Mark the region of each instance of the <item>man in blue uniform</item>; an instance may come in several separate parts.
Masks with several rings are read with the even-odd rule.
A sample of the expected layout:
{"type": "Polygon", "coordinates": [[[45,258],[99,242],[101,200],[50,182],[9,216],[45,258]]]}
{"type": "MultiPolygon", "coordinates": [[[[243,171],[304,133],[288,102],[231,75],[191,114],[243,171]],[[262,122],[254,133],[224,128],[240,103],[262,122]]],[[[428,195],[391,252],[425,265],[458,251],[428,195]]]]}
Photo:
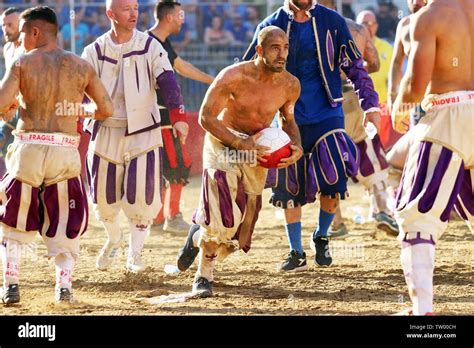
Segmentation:
{"type": "Polygon", "coordinates": [[[318,4],[316,0],[285,0],[284,5],[260,23],[257,28],[254,39],[243,59],[249,60],[254,57],[258,33],[267,26],[274,25],[283,29],[288,34],[290,47],[287,65],[287,70],[301,81],[301,95],[295,109],[295,117],[300,130],[305,157],[289,168],[271,171],[266,184],[274,189],[270,203],[285,210],[286,230],[290,246],[290,253],[278,269],[288,272],[307,270],[306,256],[301,244],[301,206],[316,201],[316,195],[320,194],[320,208],[319,220],[312,237],[316,250],[315,263],[319,266],[330,266],[332,262],[327,235],[328,230],[334,217],[334,213],[339,201],[347,196],[347,179],[357,173],[359,160],[356,147],[344,130],[344,116],[342,106],[342,84],[340,73],[340,68],[353,84],[361,102],[361,106],[365,113],[364,125],[370,120],[377,128],[380,120],[380,112],[377,94],[374,90],[373,83],[364,67],[364,63],[347,26],[345,19],[336,12],[318,4]]]}

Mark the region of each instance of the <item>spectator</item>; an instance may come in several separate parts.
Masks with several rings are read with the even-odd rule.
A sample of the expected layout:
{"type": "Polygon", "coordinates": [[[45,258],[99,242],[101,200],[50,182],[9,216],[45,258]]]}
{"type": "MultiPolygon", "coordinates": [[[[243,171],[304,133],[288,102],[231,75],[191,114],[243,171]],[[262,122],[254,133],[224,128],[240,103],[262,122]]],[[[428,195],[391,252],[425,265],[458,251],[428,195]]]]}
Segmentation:
{"type": "Polygon", "coordinates": [[[202,18],[202,22],[204,30],[212,26],[213,18],[216,17],[224,18],[225,13],[222,5],[210,4],[208,5],[204,5],[200,6],[201,10],[202,18]]]}
{"type": "Polygon", "coordinates": [[[227,45],[231,43],[234,39],[232,33],[224,29],[223,28],[223,21],[222,17],[216,16],[212,18],[211,27],[206,28],[204,38],[204,42],[209,45],[227,45]]]}
{"type": "Polygon", "coordinates": [[[259,13],[258,7],[254,6],[248,6],[247,9],[247,20],[245,21],[246,25],[250,28],[251,34],[250,41],[253,37],[253,33],[254,33],[257,26],[260,23],[261,19],[259,13]]]}
{"type": "Polygon", "coordinates": [[[189,44],[191,40],[190,39],[189,27],[187,23],[184,23],[181,28],[180,33],[176,34],[170,36],[169,39],[173,44],[174,48],[179,51],[185,47],[189,44]]]}
{"type": "Polygon", "coordinates": [[[94,25],[91,30],[91,35],[92,39],[95,39],[101,36],[107,32],[110,28],[110,22],[107,16],[106,17],[105,13],[99,15],[99,20],[98,18],[97,24],[94,25]]]}
{"type": "MultiPolygon", "coordinates": [[[[191,42],[202,41],[202,35],[198,34],[203,32],[203,29],[199,27],[198,14],[198,8],[196,0],[179,0],[185,13],[185,18],[186,34],[191,42]]],[[[176,41],[171,40],[174,42],[176,41]]]]}
{"type": "Polygon", "coordinates": [[[89,26],[89,28],[91,28],[97,24],[99,19],[99,14],[97,8],[93,7],[87,7],[85,10],[85,14],[83,18],[83,22],[89,26]]]}
{"type": "Polygon", "coordinates": [[[247,5],[245,4],[235,4],[229,5],[229,4],[225,6],[225,17],[227,18],[231,18],[236,14],[237,14],[243,19],[241,20],[245,20],[247,15],[247,5]]]}
{"type": "Polygon", "coordinates": [[[387,101],[388,77],[391,59],[393,54],[393,47],[386,41],[377,36],[378,33],[379,25],[376,17],[374,13],[370,11],[361,11],[357,17],[357,23],[363,25],[367,28],[377,50],[379,56],[380,68],[378,72],[370,74],[375,86],[376,91],[379,95],[379,100],[381,104],[386,103],[387,101]]]}
{"type": "Polygon", "coordinates": [[[152,24],[151,16],[149,11],[144,11],[142,8],[139,14],[139,17],[137,25],[137,29],[140,31],[146,31],[152,24]]]}
{"type": "Polygon", "coordinates": [[[349,18],[353,20],[355,20],[356,16],[355,13],[352,8],[352,0],[344,0],[342,4],[342,13],[344,17],[349,18]]]}
{"type": "MultiPolygon", "coordinates": [[[[74,53],[79,54],[83,52],[85,46],[89,41],[90,29],[88,25],[83,22],[83,11],[79,11],[75,13],[75,40],[76,48],[74,53]]],[[[61,35],[63,39],[64,47],[65,49],[72,50],[71,45],[71,27],[70,23],[66,23],[61,30],[61,35]]]]}
{"type": "Polygon", "coordinates": [[[377,21],[379,24],[378,33],[378,37],[385,39],[391,42],[393,42],[395,38],[396,29],[398,21],[397,17],[392,17],[391,10],[391,3],[384,2],[380,2],[377,13],[377,21]]]}
{"type": "Polygon", "coordinates": [[[249,36],[253,35],[253,32],[249,26],[244,23],[243,23],[241,15],[238,13],[234,13],[231,17],[231,21],[229,24],[226,29],[232,34],[235,40],[239,43],[246,43],[249,36]]]}

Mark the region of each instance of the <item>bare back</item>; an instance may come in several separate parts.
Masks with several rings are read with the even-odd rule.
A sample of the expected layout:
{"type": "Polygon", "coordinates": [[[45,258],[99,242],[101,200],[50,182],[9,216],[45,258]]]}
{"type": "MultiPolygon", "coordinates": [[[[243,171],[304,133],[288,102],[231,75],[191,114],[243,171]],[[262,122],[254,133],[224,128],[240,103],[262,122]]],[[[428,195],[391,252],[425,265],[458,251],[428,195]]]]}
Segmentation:
{"type": "Polygon", "coordinates": [[[299,89],[299,81],[292,75],[286,71],[273,74],[271,79],[264,80],[258,78],[258,72],[254,62],[245,62],[230,67],[227,73],[227,77],[230,81],[228,87],[229,97],[227,101],[226,106],[221,115],[224,125],[233,129],[247,134],[252,135],[265,128],[269,127],[277,112],[283,108],[292,99],[295,89],[299,89]]]}
{"type": "MultiPolygon", "coordinates": [[[[441,94],[452,91],[461,90],[474,90],[474,0],[434,0],[425,7],[420,10],[412,20],[418,26],[425,26],[430,22],[431,28],[420,29],[429,33],[425,36],[435,36],[434,48],[434,52],[435,57],[431,81],[428,87],[427,93],[441,94]]],[[[416,41],[417,30],[412,24],[411,31],[411,39],[415,38],[415,45],[416,41]]],[[[427,54],[433,49],[427,46],[427,54]]],[[[433,38],[426,37],[428,42],[433,38]]]]}
{"type": "Polygon", "coordinates": [[[57,48],[49,51],[37,50],[20,58],[20,120],[18,126],[18,130],[49,132],[59,132],[75,134],[78,114],[78,106],[82,103],[85,90],[89,83],[91,67],[83,60],[69,52],[57,48]]]}

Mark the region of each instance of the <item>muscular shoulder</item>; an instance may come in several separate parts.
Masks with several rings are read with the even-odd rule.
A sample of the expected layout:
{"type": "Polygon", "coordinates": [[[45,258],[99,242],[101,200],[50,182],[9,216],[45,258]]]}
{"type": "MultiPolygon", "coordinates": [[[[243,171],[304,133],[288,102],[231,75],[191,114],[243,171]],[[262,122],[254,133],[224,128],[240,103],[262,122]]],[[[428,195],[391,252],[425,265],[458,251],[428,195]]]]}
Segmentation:
{"type": "Polygon", "coordinates": [[[89,72],[91,72],[93,71],[93,67],[84,59],[74,54],[69,54],[64,56],[67,57],[67,59],[70,59],[72,63],[77,65],[79,67],[85,69],[89,72]]]}
{"type": "Polygon", "coordinates": [[[402,30],[403,28],[408,27],[410,23],[410,19],[412,15],[407,15],[409,16],[406,16],[401,19],[400,20],[397,26],[397,30],[402,30]]]}
{"type": "Polygon", "coordinates": [[[433,7],[431,3],[418,11],[417,13],[410,16],[409,27],[411,37],[417,39],[417,37],[422,36],[428,34],[435,34],[440,25],[440,21],[443,19],[440,16],[440,7],[434,6],[433,7]]]}
{"type": "Polygon", "coordinates": [[[285,70],[282,74],[282,79],[284,79],[288,88],[300,88],[300,83],[299,79],[289,72],[285,70]]]}
{"type": "Polygon", "coordinates": [[[285,90],[288,91],[288,95],[290,99],[295,99],[299,98],[301,91],[301,85],[299,79],[287,71],[282,72],[282,80],[285,81],[285,90]]]}
{"type": "Polygon", "coordinates": [[[222,70],[216,77],[215,82],[221,85],[233,86],[239,83],[243,80],[245,76],[249,74],[250,66],[253,62],[241,62],[243,63],[234,64],[227,67],[222,70]]]}

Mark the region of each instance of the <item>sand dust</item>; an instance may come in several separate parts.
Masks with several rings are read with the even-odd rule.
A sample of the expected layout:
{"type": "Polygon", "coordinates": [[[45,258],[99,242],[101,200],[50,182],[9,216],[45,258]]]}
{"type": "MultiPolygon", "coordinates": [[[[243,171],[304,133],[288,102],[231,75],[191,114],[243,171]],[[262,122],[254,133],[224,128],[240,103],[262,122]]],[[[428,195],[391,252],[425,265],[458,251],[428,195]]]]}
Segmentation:
{"type": "MultiPolygon", "coordinates": [[[[303,232],[304,246],[308,255],[309,271],[293,274],[276,273],[276,268],[288,250],[281,214],[268,204],[264,204],[254,235],[253,246],[249,254],[236,253],[217,266],[214,298],[180,300],[180,296],[190,291],[195,269],[195,264],[188,272],[167,274],[163,270],[165,265],[173,264],[178,250],[185,240],[185,235],[165,233],[147,238],[142,258],[148,267],[142,274],[136,275],[125,272],[126,251],[125,247],[108,273],[95,270],[95,259],[106,237],[102,226],[91,216],[89,229],[82,239],[82,255],[77,265],[74,280],[75,304],[58,306],[53,303],[54,283],[54,265],[43,256],[47,253],[39,237],[36,249],[27,254],[21,265],[21,304],[10,307],[0,307],[0,315],[238,315],[389,315],[409,307],[408,295],[400,266],[398,244],[394,238],[377,232],[373,222],[357,225],[351,221],[357,207],[368,208],[369,202],[364,196],[362,186],[351,185],[351,199],[342,203],[351,232],[348,238],[332,241],[334,263],[332,267],[323,269],[314,267],[314,255],[309,246],[309,239],[317,217],[317,204],[304,208],[303,232]]],[[[474,314],[474,236],[462,221],[453,221],[438,245],[434,284],[436,313],[449,315],[474,314]]],[[[199,197],[200,178],[193,178],[191,184],[184,189],[183,212],[185,217],[190,217],[199,197]]],[[[122,215],[122,227],[126,230],[127,224],[122,215]]],[[[269,191],[264,193],[264,201],[268,201],[269,191]]]]}

